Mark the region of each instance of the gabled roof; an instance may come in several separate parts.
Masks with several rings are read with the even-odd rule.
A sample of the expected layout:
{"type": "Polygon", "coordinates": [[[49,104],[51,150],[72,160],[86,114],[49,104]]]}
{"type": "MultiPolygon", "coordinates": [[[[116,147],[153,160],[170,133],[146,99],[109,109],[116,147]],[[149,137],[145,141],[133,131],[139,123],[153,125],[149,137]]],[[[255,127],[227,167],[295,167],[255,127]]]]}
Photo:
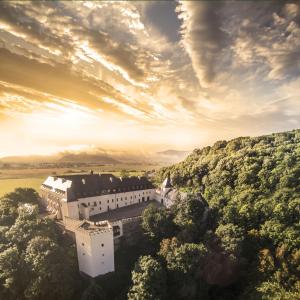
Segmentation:
{"type": "Polygon", "coordinates": [[[106,194],[120,193],[125,192],[137,190],[151,189],[154,188],[153,184],[145,177],[138,177],[134,176],[130,177],[122,178],[117,177],[111,174],[78,174],[74,175],[66,175],[58,176],[53,180],[49,181],[48,179],[44,182],[44,186],[48,188],[53,188],[56,181],[61,182],[63,181],[68,182],[67,201],[74,201],[79,198],[83,198],[106,194]]]}

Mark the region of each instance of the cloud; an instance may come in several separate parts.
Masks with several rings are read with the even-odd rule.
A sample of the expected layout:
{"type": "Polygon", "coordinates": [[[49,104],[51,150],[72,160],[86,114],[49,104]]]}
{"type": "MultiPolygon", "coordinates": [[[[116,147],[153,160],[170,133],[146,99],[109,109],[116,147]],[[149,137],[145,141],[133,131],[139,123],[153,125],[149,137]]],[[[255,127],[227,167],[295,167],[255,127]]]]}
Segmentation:
{"type": "Polygon", "coordinates": [[[298,125],[299,110],[297,85],[300,74],[300,14],[298,2],[274,1],[255,2],[243,1],[228,2],[200,1],[185,1],[170,3],[129,2],[121,1],[110,2],[100,1],[74,2],[70,1],[12,2],[0,2],[0,125],[11,116],[11,123],[16,125],[15,133],[20,135],[26,122],[28,132],[34,136],[37,143],[41,140],[55,143],[55,134],[60,143],[83,144],[96,140],[116,143],[121,140],[125,143],[126,136],[140,140],[146,138],[149,143],[185,143],[190,145],[219,138],[247,134],[252,130],[259,133],[259,127],[274,130],[298,125]],[[44,124],[48,126],[58,116],[70,124],[64,129],[51,132],[51,136],[43,137],[44,124]],[[72,136],[72,129],[80,130],[81,125],[89,137],[72,136]],[[274,99],[285,99],[284,104],[274,103],[274,99]],[[80,126],[76,125],[76,117],[81,121],[80,126]]]}
{"type": "Polygon", "coordinates": [[[216,77],[219,58],[222,54],[225,44],[226,33],[221,28],[222,23],[219,14],[223,3],[208,2],[181,1],[177,9],[179,16],[183,21],[181,32],[183,37],[182,41],[183,45],[191,58],[194,70],[199,80],[200,85],[204,87],[208,86],[215,77],[216,77]]]}
{"type": "Polygon", "coordinates": [[[236,56],[241,62],[248,66],[253,65],[261,66],[265,69],[267,78],[271,80],[281,80],[300,75],[300,33],[298,13],[298,5],[290,3],[278,2],[274,5],[270,2],[265,4],[262,8],[261,12],[258,16],[254,13],[257,9],[257,5],[253,3],[243,6],[239,13],[240,25],[238,32],[236,34],[236,38],[232,48],[236,56]]]}

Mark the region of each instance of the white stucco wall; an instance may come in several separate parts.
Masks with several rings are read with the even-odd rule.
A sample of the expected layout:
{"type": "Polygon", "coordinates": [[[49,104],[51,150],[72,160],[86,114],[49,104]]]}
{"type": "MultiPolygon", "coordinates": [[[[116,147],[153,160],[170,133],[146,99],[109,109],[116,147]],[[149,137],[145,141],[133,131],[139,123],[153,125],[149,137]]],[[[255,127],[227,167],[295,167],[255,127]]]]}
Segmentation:
{"type": "Polygon", "coordinates": [[[79,219],[79,214],[78,201],[75,201],[71,202],[67,202],[67,216],[71,218],[78,219],[79,219]]]}
{"type": "Polygon", "coordinates": [[[92,277],[94,277],[114,271],[114,249],[113,234],[112,229],[108,229],[104,231],[89,232],[82,230],[78,230],[75,232],[76,238],[77,252],[79,267],[80,271],[83,272],[92,277]]]}
{"type": "Polygon", "coordinates": [[[83,204],[89,206],[90,216],[108,211],[114,209],[119,208],[137,203],[144,201],[146,201],[149,196],[149,200],[153,200],[155,196],[155,189],[146,189],[148,190],[143,190],[126,192],[122,193],[110,194],[98,196],[83,198],[78,199],[79,208],[83,204]]]}

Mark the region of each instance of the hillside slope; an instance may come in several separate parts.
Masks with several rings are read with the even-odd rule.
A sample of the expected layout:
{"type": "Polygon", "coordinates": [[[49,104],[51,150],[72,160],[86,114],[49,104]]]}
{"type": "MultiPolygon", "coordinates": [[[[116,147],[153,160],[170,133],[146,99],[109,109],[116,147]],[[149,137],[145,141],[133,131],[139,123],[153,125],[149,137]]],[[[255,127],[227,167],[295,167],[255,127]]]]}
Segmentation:
{"type": "Polygon", "coordinates": [[[169,173],[175,186],[179,187],[200,190],[203,195],[212,207],[220,208],[233,201],[237,204],[242,204],[246,201],[256,206],[262,197],[271,197],[285,194],[290,200],[295,197],[299,197],[300,185],[300,130],[292,131],[251,138],[249,137],[242,137],[234,139],[230,141],[218,141],[211,148],[210,146],[200,149],[196,149],[182,162],[167,168],[162,168],[158,174],[159,182],[169,173]]]}
{"type": "MultiPolygon", "coordinates": [[[[299,268],[300,260],[300,229],[299,225],[300,215],[300,129],[287,132],[279,133],[257,137],[242,137],[227,141],[218,141],[213,146],[195,150],[181,163],[160,170],[157,175],[158,182],[170,174],[173,184],[179,188],[192,192],[200,192],[209,204],[212,214],[212,235],[223,235],[222,246],[229,254],[234,247],[237,235],[244,240],[238,260],[245,266],[241,268],[241,273],[236,280],[238,286],[237,299],[300,299],[300,272],[299,268]]],[[[208,273],[212,273],[211,268],[208,273]]]]}

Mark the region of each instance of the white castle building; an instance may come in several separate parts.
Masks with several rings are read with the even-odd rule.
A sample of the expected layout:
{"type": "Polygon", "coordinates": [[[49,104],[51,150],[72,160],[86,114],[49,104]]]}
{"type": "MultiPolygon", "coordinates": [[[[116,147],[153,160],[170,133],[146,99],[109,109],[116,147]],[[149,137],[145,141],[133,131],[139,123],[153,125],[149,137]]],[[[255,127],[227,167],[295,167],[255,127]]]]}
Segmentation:
{"type": "Polygon", "coordinates": [[[47,210],[55,215],[56,219],[61,220],[66,230],[75,233],[79,270],[92,277],[95,277],[115,270],[114,263],[114,251],[120,237],[132,235],[130,234],[139,227],[143,210],[151,203],[157,206],[170,207],[179,193],[172,186],[169,178],[165,179],[160,188],[156,189],[152,183],[145,177],[132,177],[120,178],[110,174],[95,174],[92,172],[89,174],[54,176],[49,176],[42,185],[40,193],[42,203],[47,210]]]}

